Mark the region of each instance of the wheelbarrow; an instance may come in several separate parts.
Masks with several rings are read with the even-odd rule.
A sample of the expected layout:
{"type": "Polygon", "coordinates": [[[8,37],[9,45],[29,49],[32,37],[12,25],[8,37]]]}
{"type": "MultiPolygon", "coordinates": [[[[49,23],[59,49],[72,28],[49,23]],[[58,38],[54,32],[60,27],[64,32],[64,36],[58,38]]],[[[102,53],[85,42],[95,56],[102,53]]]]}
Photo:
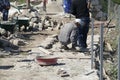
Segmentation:
{"type": "Polygon", "coordinates": [[[42,0],[30,0],[30,3],[33,5],[38,5],[42,3],[42,0]]]}
{"type": "Polygon", "coordinates": [[[9,31],[12,35],[15,31],[16,25],[16,22],[8,21],[1,21],[0,23],[0,27],[6,30],[7,31],[9,31]]]}
{"type": "Polygon", "coordinates": [[[19,31],[21,31],[21,27],[24,26],[24,28],[25,26],[24,31],[27,31],[27,27],[29,26],[29,21],[30,19],[26,17],[16,17],[12,19],[16,22],[16,23],[19,29],[19,31]]]}

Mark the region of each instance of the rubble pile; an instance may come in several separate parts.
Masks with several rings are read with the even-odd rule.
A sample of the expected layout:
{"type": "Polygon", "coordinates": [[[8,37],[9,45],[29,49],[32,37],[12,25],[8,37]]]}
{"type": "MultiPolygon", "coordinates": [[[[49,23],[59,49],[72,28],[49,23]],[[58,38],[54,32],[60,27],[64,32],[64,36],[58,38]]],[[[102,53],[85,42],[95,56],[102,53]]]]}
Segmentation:
{"type": "MultiPolygon", "coordinates": [[[[26,4],[16,5],[14,1],[13,4],[11,1],[11,5],[12,5],[10,10],[9,11],[9,22],[12,22],[10,23],[14,22],[16,23],[15,26],[14,33],[11,34],[11,32],[3,28],[0,28],[0,34],[1,38],[0,42],[3,43],[2,41],[3,41],[2,37],[6,38],[5,39],[5,43],[7,41],[8,44],[6,45],[12,45],[10,44],[17,46],[22,46],[26,45],[26,43],[25,38],[23,38],[21,37],[23,36],[19,37],[18,38],[19,32],[38,32],[44,30],[50,30],[52,31],[57,29],[57,30],[61,29],[59,28],[64,24],[62,23],[54,18],[54,19],[48,15],[41,14],[40,9],[41,7],[42,9],[42,3],[38,5],[31,5],[31,8],[29,9],[25,8],[24,9],[25,5],[26,4]],[[21,7],[19,10],[18,7],[21,7]],[[15,36],[16,35],[18,36],[15,36]]],[[[49,45],[54,43],[52,42],[56,40],[53,40],[53,41],[47,44],[46,45],[49,45]]],[[[3,44],[3,45],[0,46],[4,47],[2,46],[6,47],[7,47],[7,46],[3,44]]],[[[49,37],[48,41],[50,39],[49,37]]],[[[49,3],[51,3],[50,1],[49,3]]],[[[7,26],[9,26],[8,24],[7,26]]],[[[41,45],[43,46],[42,44],[41,45]]],[[[45,47],[45,44],[44,46],[45,47]]]]}

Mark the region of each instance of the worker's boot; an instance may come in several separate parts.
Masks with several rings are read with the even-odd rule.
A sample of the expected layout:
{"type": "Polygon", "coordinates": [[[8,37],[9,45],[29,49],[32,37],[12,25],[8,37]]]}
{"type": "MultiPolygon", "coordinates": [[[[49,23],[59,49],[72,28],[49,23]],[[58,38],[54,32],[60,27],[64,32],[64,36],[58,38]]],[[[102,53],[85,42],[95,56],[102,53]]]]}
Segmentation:
{"type": "Polygon", "coordinates": [[[72,46],[71,50],[76,50],[76,47],[73,43],[72,46]]]}
{"type": "Polygon", "coordinates": [[[67,45],[61,45],[61,49],[63,49],[68,50],[69,48],[68,49],[67,45]]]}

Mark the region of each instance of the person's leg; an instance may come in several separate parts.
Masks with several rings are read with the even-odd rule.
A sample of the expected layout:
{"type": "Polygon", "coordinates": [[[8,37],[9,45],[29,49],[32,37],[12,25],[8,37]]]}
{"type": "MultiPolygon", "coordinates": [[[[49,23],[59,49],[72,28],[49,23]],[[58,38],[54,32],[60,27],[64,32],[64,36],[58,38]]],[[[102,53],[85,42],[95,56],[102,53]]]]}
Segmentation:
{"type": "Polygon", "coordinates": [[[0,4],[0,11],[1,13],[3,9],[0,4]]]}
{"type": "Polygon", "coordinates": [[[86,43],[87,39],[87,35],[89,30],[89,18],[83,18],[81,19],[83,22],[79,28],[78,41],[78,46],[81,47],[86,48],[87,46],[87,41],[86,43]]]}
{"type": "Polygon", "coordinates": [[[85,26],[81,25],[79,27],[78,40],[78,46],[81,47],[83,46],[83,27],[85,26]]]}
{"type": "Polygon", "coordinates": [[[82,36],[83,34],[83,47],[86,48],[87,46],[87,36],[89,29],[89,22],[90,22],[89,18],[85,18],[85,22],[84,20],[85,24],[85,27],[84,25],[82,36]]]}
{"type": "Polygon", "coordinates": [[[3,14],[3,21],[7,21],[8,19],[8,13],[9,11],[4,9],[2,12],[3,14]]]}
{"type": "Polygon", "coordinates": [[[43,11],[47,12],[46,11],[46,4],[47,3],[43,2],[43,11]]]}

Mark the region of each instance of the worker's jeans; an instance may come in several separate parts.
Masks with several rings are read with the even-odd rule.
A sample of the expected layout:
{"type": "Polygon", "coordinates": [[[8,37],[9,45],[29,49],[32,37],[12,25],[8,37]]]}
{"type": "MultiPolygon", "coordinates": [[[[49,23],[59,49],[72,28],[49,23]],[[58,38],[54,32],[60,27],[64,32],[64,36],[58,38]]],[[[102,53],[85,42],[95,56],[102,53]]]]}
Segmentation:
{"type": "Polygon", "coordinates": [[[83,17],[85,18],[80,18],[82,22],[81,23],[81,24],[79,28],[78,39],[77,43],[79,47],[86,48],[87,46],[87,35],[89,30],[89,26],[90,20],[88,17],[83,17]]]}
{"type": "Polygon", "coordinates": [[[3,16],[3,21],[7,21],[8,19],[8,14],[9,10],[4,9],[2,10],[3,16]]]}

